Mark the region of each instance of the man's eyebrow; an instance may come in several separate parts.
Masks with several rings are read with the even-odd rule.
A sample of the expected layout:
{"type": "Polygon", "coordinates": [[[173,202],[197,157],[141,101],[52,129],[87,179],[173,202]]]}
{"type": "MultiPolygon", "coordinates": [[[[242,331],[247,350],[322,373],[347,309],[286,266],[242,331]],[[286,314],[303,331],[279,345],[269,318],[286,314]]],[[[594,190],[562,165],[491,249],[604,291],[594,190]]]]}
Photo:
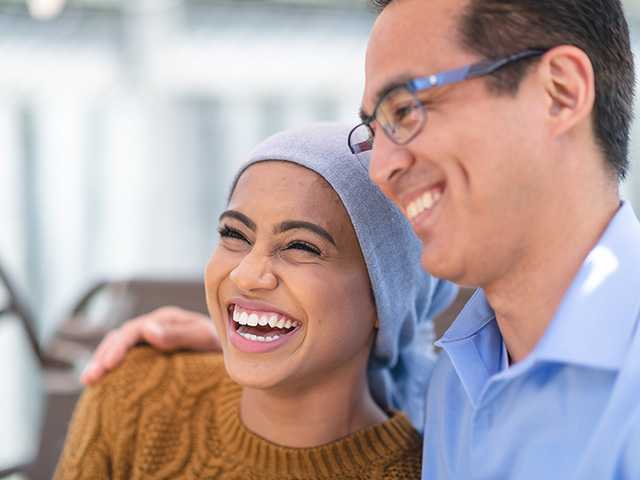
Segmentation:
{"type": "Polygon", "coordinates": [[[323,228],[315,224],[310,222],[294,220],[284,221],[275,229],[275,233],[282,233],[289,230],[296,229],[305,229],[309,230],[322,237],[330,242],[335,246],[337,246],[335,241],[331,235],[323,228]]]}
{"type": "Polygon", "coordinates": [[[243,214],[237,211],[233,210],[227,210],[220,215],[219,220],[220,222],[224,218],[231,218],[235,219],[239,221],[248,227],[251,231],[256,231],[256,224],[250,218],[243,214]]]}

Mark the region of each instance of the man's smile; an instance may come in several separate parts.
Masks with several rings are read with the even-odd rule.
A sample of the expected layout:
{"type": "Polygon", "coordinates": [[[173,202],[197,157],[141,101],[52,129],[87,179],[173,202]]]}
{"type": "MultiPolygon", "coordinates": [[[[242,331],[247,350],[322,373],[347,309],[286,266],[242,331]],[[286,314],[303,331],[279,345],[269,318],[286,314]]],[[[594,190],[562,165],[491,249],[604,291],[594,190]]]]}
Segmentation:
{"type": "Polygon", "coordinates": [[[445,187],[444,181],[428,188],[416,192],[407,197],[409,198],[402,202],[407,217],[412,223],[418,220],[419,217],[432,212],[439,203],[444,193],[445,187]]]}

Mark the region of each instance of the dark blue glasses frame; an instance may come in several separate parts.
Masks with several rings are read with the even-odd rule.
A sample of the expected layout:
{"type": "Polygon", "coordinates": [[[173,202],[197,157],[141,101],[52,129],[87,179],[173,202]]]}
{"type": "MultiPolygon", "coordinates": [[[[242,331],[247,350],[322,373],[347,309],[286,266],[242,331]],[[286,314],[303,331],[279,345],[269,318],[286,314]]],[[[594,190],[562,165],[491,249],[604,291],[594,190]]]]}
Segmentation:
{"type": "MultiPolygon", "coordinates": [[[[401,88],[405,89],[415,96],[416,104],[424,110],[424,106],[416,94],[427,89],[448,85],[491,74],[512,63],[522,60],[542,55],[549,49],[528,49],[508,56],[492,60],[485,60],[477,63],[427,76],[412,79],[391,89],[383,95],[377,103],[372,115],[366,118],[352,129],[348,137],[348,146],[353,154],[365,152],[372,149],[374,133],[370,125],[376,118],[380,106],[388,97],[392,93],[401,88]],[[367,129],[369,134],[367,140],[354,143],[352,139],[354,132],[363,127],[367,129]]],[[[394,136],[396,127],[395,125],[380,123],[385,133],[391,141],[399,145],[408,144],[422,129],[425,117],[423,113],[422,118],[414,132],[409,135],[407,139],[400,141],[394,136]]]]}

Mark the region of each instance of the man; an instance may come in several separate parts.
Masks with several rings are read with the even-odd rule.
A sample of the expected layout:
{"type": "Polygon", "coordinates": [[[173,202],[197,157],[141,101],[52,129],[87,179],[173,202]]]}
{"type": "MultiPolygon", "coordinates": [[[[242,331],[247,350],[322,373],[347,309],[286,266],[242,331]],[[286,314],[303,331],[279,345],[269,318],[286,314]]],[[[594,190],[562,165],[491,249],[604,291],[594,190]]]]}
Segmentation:
{"type": "Polygon", "coordinates": [[[372,32],[367,55],[363,119],[375,133],[370,176],[407,214],[423,243],[422,265],[436,276],[481,288],[439,343],[446,353],[440,358],[429,388],[423,472],[424,478],[640,478],[640,378],[632,373],[640,363],[640,336],[637,331],[640,308],[640,226],[629,205],[620,205],[618,181],[625,176],[634,78],[627,24],[618,0],[535,0],[399,0],[376,2],[382,10],[372,32]],[[471,64],[470,77],[444,73],[471,64]],[[423,84],[406,82],[423,76],[423,84]]]}
{"type": "Polygon", "coordinates": [[[407,214],[423,244],[422,265],[434,275],[480,289],[439,342],[442,350],[428,390],[423,471],[424,479],[640,478],[640,300],[640,226],[630,206],[619,201],[618,182],[625,177],[634,80],[628,29],[619,0],[380,0],[375,2],[380,11],[368,45],[361,125],[352,134],[349,145],[356,154],[371,147],[371,178],[407,214]]]}

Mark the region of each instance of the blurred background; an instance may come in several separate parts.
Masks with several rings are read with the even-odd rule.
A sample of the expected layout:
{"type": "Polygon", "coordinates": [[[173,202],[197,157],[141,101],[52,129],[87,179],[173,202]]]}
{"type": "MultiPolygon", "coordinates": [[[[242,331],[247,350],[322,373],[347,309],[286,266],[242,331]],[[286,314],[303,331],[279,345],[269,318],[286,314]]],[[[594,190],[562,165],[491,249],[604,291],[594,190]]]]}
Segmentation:
{"type": "MultiPolygon", "coordinates": [[[[0,265],[3,277],[0,283],[0,477],[31,461],[42,448],[40,432],[51,422],[52,395],[75,391],[62,374],[76,376],[99,337],[101,319],[135,314],[154,302],[133,304],[126,292],[145,292],[162,302],[175,300],[170,292],[184,291],[185,306],[196,305],[201,273],[216,238],[215,229],[233,172],[257,141],[280,129],[318,120],[356,121],[363,81],[363,64],[367,36],[374,18],[362,0],[0,0],[0,265]],[[85,327],[85,338],[73,336],[85,327]],[[26,331],[20,319],[28,318],[26,331]]],[[[624,185],[624,194],[640,213],[640,170],[638,166],[624,185]]],[[[640,31],[640,1],[626,1],[634,36],[640,31]]],[[[640,157],[640,129],[634,129],[633,158],[640,157]]],[[[11,478],[49,478],[32,471],[11,478]]]]}

